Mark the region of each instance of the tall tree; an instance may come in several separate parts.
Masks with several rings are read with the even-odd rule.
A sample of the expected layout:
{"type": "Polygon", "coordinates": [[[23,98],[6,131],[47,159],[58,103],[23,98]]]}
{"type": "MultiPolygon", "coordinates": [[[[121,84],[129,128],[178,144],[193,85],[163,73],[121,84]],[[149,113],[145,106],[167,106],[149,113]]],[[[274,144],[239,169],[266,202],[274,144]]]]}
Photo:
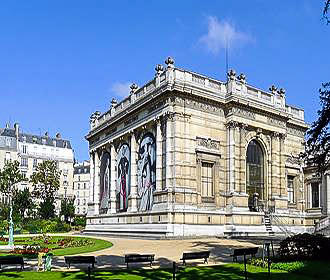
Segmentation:
{"type": "Polygon", "coordinates": [[[328,25],[330,22],[330,20],[328,14],[330,10],[330,0],[326,0],[324,6],[323,12],[323,16],[327,23],[328,25]]]}
{"type": "Polygon", "coordinates": [[[64,218],[65,222],[69,223],[69,218],[73,218],[75,216],[75,212],[74,199],[63,199],[61,202],[61,208],[60,215],[65,217],[64,218]]]}
{"type": "Polygon", "coordinates": [[[13,195],[13,207],[14,211],[19,213],[22,218],[24,218],[26,211],[29,210],[31,211],[34,205],[32,197],[30,192],[28,188],[23,189],[25,190],[16,190],[13,195]]]}
{"type": "Polygon", "coordinates": [[[12,217],[12,211],[13,199],[12,199],[18,183],[19,183],[26,180],[19,168],[19,162],[17,161],[7,161],[5,164],[4,168],[0,172],[0,192],[1,192],[9,197],[10,206],[9,219],[9,240],[8,244],[9,246],[13,246],[14,245],[13,241],[13,231],[14,227],[12,217]]]}
{"type": "MultiPolygon", "coordinates": [[[[329,131],[330,109],[330,82],[326,83],[322,83],[322,86],[320,90],[319,88],[320,102],[321,107],[318,111],[318,119],[314,122],[313,122],[311,127],[307,133],[308,138],[306,144],[306,148],[304,156],[306,160],[307,164],[317,166],[319,174],[322,174],[329,167],[330,161],[330,135],[329,131]]],[[[330,22],[328,15],[330,8],[330,0],[327,0],[324,2],[323,15],[328,25],[330,22]]]]}
{"type": "Polygon", "coordinates": [[[37,198],[41,200],[39,207],[39,212],[42,218],[47,219],[51,218],[55,216],[55,208],[54,204],[55,200],[55,195],[58,190],[60,186],[60,176],[61,172],[58,170],[56,161],[46,160],[38,165],[35,172],[31,175],[30,180],[34,188],[32,194],[37,198]]]}

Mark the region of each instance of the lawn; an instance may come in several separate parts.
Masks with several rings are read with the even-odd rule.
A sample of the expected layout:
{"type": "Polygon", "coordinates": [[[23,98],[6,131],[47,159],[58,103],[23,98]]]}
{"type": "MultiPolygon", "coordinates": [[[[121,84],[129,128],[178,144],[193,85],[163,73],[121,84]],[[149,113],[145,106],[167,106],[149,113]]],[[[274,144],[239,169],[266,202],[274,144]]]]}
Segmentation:
{"type": "MultiPolygon", "coordinates": [[[[206,267],[190,267],[180,270],[177,276],[177,280],[190,280],[194,279],[203,280],[211,280],[215,279],[230,280],[239,280],[244,279],[244,264],[226,264],[226,265],[206,267]]],[[[150,279],[155,280],[172,279],[172,275],[170,270],[160,269],[137,269],[133,270],[126,270],[100,271],[92,272],[92,276],[91,279],[99,280],[103,279],[130,280],[143,280],[150,279]]],[[[317,279],[321,280],[330,278],[330,268],[327,262],[308,262],[302,270],[293,273],[277,270],[272,270],[271,280],[313,280],[317,279]]],[[[78,280],[87,279],[85,272],[0,272],[1,280],[20,279],[39,280],[43,279],[52,280],[59,279],[78,280]]],[[[259,280],[269,279],[268,278],[267,270],[259,267],[248,265],[248,279],[259,280]]]]}
{"type": "MultiPolygon", "coordinates": [[[[42,236],[37,237],[19,237],[15,239],[15,245],[37,245],[51,249],[51,252],[56,256],[60,256],[78,254],[92,252],[112,247],[112,243],[104,240],[92,238],[80,237],[72,237],[56,236],[48,237],[48,241],[45,242],[42,236]],[[70,241],[72,245],[67,245],[68,241],[70,241]],[[60,244],[63,243],[63,245],[60,244]]],[[[8,253],[0,253],[0,256],[13,255],[8,253]]],[[[24,255],[24,257],[36,257],[36,255],[24,255]]],[[[6,245],[7,242],[0,241],[0,245],[6,245]]]]}

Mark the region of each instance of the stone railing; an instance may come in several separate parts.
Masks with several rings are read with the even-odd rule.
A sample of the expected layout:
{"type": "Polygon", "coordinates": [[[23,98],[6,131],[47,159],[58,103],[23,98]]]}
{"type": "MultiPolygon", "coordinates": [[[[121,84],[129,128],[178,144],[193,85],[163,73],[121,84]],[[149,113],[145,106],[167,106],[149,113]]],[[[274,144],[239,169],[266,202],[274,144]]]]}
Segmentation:
{"type": "Polygon", "coordinates": [[[190,87],[199,90],[213,98],[216,96],[224,98],[228,96],[240,96],[278,109],[286,112],[296,119],[304,120],[304,111],[285,104],[285,95],[274,92],[267,92],[246,84],[244,75],[244,80],[236,78],[232,79],[229,79],[227,83],[217,80],[192,72],[172,67],[168,67],[165,71],[161,72],[152,80],[140,88],[131,91],[130,95],[118,103],[112,105],[109,111],[101,115],[99,113],[97,116],[91,117],[91,130],[93,130],[121,112],[124,111],[136,102],[148,96],[159,88],[167,84],[177,84],[181,86],[190,87]]]}
{"type": "Polygon", "coordinates": [[[330,227],[330,217],[327,216],[327,217],[320,219],[315,225],[315,232],[317,232],[322,231],[322,230],[330,227]]]}

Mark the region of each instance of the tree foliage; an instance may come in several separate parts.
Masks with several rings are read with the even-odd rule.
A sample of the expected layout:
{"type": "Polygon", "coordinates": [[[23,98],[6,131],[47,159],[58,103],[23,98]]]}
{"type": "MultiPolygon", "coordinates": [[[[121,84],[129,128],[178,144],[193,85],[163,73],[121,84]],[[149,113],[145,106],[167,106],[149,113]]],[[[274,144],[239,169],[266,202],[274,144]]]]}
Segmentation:
{"type": "Polygon", "coordinates": [[[330,22],[330,20],[328,14],[330,10],[330,0],[326,0],[324,6],[323,12],[323,16],[327,23],[328,25],[330,22]]]}
{"type": "Polygon", "coordinates": [[[11,197],[12,197],[14,193],[16,190],[16,184],[26,180],[22,174],[19,168],[19,162],[17,161],[6,161],[5,165],[1,171],[0,172],[0,192],[11,197]]]}
{"type": "Polygon", "coordinates": [[[24,218],[26,210],[30,210],[31,213],[33,207],[34,207],[33,199],[30,192],[28,188],[23,189],[25,190],[15,190],[13,196],[13,203],[14,211],[19,213],[20,214],[22,218],[24,218]]]}
{"type": "Polygon", "coordinates": [[[75,212],[74,199],[63,199],[61,202],[61,208],[60,215],[65,217],[64,218],[65,222],[68,222],[69,220],[69,218],[73,218],[75,214],[75,212]]]}
{"type": "Polygon", "coordinates": [[[33,195],[38,198],[44,201],[49,200],[55,200],[55,194],[60,186],[60,176],[61,172],[58,170],[57,166],[56,161],[46,160],[38,165],[35,172],[31,175],[30,180],[34,188],[33,191],[33,195]]]}

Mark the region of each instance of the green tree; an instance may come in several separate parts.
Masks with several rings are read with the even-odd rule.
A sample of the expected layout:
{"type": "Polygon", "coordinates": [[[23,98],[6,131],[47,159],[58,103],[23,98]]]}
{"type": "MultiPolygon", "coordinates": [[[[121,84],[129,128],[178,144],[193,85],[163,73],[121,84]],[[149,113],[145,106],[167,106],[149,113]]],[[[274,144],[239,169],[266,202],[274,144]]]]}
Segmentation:
{"type": "Polygon", "coordinates": [[[34,206],[33,199],[30,192],[28,188],[23,189],[25,190],[16,190],[13,195],[13,208],[14,212],[18,212],[21,216],[24,219],[26,211],[29,210],[31,210],[28,212],[31,212],[34,206]]]}
{"type": "Polygon", "coordinates": [[[62,200],[61,201],[61,208],[60,215],[65,217],[64,218],[65,222],[69,223],[69,218],[74,218],[75,214],[75,212],[74,199],[64,199],[62,200]]]}
{"type": "Polygon", "coordinates": [[[328,13],[330,9],[330,0],[326,0],[324,6],[323,12],[323,16],[327,23],[328,24],[330,23],[330,19],[329,18],[328,13]]]}
{"type": "MultiPolygon", "coordinates": [[[[318,173],[322,174],[329,167],[330,161],[330,135],[329,131],[330,109],[330,82],[322,83],[322,87],[319,90],[320,103],[321,107],[318,111],[318,119],[312,123],[311,128],[307,132],[307,139],[305,148],[305,152],[303,156],[307,164],[317,167],[318,173]]],[[[328,15],[330,8],[330,0],[327,0],[324,2],[323,15],[328,25],[330,22],[328,15]]]]}
{"type": "Polygon", "coordinates": [[[9,218],[9,245],[13,247],[13,233],[14,227],[12,218],[13,202],[13,196],[16,190],[17,184],[26,180],[21,172],[19,168],[19,162],[17,161],[6,161],[5,165],[1,171],[0,172],[0,192],[8,196],[9,198],[10,207],[9,218]]]}
{"type": "Polygon", "coordinates": [[[60,186],[60,176],[61,172],[58,170],[56,161],[46,160],[38,165],[35,172],[31,175],[30,180],[34,188],[32,192],[33,196],[41,200],[39,207],[39,213],[42,219],[47,219],[55,217],[55,207],[54,205],[56,192],[57,192],[60,186]]]}

